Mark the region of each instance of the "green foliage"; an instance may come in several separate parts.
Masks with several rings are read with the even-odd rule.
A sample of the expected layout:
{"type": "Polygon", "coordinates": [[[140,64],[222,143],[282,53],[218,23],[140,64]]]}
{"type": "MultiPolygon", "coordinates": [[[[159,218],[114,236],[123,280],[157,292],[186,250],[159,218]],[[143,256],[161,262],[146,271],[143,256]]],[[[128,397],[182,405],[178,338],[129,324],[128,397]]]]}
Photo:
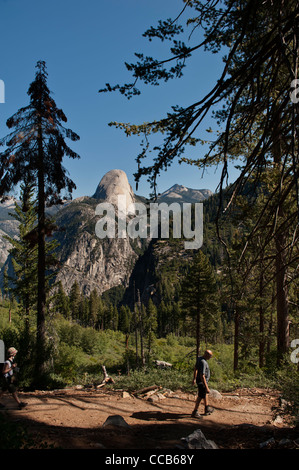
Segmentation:
{"type": "Polygon", "coordinates": [[[53,371],[55,374],[55,376],[59,376],[67,383],[71,383],[77,380],[81,376],[82,378],[83,372],[83,367],[85,356],[84,352],[78,347],[62,342],[59,345],[57,353],[54,358],[54,364],[53,371]]]}
{"type": "Polygon", "coordinates": [[[148,386],[156,385],[166,389],[175,390],[182,389],[180,390],[192,389],[191,383],[192,377],[192,372],[187,370],[162,370],[151,368],[144,370],[133,370],[128,377],[123,375],[117,378],[116,387],[119,388],[123,388],[130,391],[138,390],[148,386]]]}
{"type": "Polygon", "coordinates": [[[7,277],[7,291],[18,299],[23,309],[28,317],[30,311],[36,304],[37,274],[37,246],[32,244],[28,237],[30,233],[35,228],[37,221],[37,216],[35,204],[33,197],[34,185],[26,182],[21,187],[20,206],[16,201],[14,214],[10,214],[19,222],[19,234],[18,238],[6,236],[5,238],[9,241],[12,247],[9,251],[13,270],[13,276],[8,276],[6,273],[3,275],[7,277]]]}
{"type": "Polygon", "coordinates": [[[299,410],[299,373],[298,364],[294,364],[289,362],[287,357],[284,366],[277,374],[277,387],[281,390],[284,400],[286,400],[287,404],[284,410],[285,413],[298,418],[299,410]]]}
{"type": "Polygon", "coordinates": [[[197,337],[197,350],[203,337],[206,342],[209,335],[216,327],[219,316],[219,294],[217,286],[215,273],[207,257],[199,250],[194,257],[193,261],[183,282],[181,295],[182,301],[182,307],[187,318],[191,320],[192,335],[197,337]]]}
{"type": "Polygon", "coordinates": [[[47,85],[47,73],[45,61],[37,61],[35,79],[30,85],[27,93],[30,98],[28,105],[20,109],[8,119],[6,123],[11,132],[0,141],[0,145],[7,147],[0,153],[0,195],[5,196],[20,183],[25,182],[36,186],[37,198],[37,227],[30,232],[30,240],[33,245],[38,245],[38,265],[36,333],[36,346],[38,353],[35,357],[35,372],[36,386],[39,386],[39,381],[46,371],[47,351],[47,341],[45,333],[47,299],[46,278],[47,255],[46,250],[46,235],[50,236],[55,228],[52,223],[48,221],[45,215],[45,209],[46,203],[51,204],[60,203],[62,199],[62,192],[66,190],[66,197],[70,198],[75,185],[68,175],[67,171],[62,164],[65,155],[71,158],[80,158],[67,144],[65,139],[78,140],[79,136],[70,129],[63,126],[67,119],[63,111],[58,108],[47,85]]]}
{"type": "MultiPolygon", "coordinates": [[[[119,122],[109,124],[123,130],[127,136],[141,136],[141,150],[136,159],[138,166],[135,176],[137,185],[141,177],[146,176],[156,197],[157,177],[177,160],[194,165],[203,171],[208,167],[222,165],[216,217],[217,227],[206,226],[204,236],[209,240],[205,248],[214,266],[223,266],[223,259],[229,248],[233,270],[229,261],[224,276],[231,276],[231,309],[235,315],[236,332],[235,337],[237,354],[237,342],[243,334],[242,351],[243,357],[259,340],[260,352],[260,367],[264,364],[265,352],[272,344],[265,339],[273,335],[273,311],[267,307],[276,300],[276,327],[278,359],[288,349],[289,336],[288,332],[289,316],[299,312],[297,299],[290,301],[288,290],[292,291],[298,277],[298,157],[298,140],[296,124],[296,107],[290,98],[290,88],[297,77],[298,47],[298,29],[296,21],[289,21],[298,14],[298,3],[294,0],[283,3],[266,0],[261,3],[254,0],[241,2],[185,1],[177,18],[158,22],[157,27],[150,27],[144,34],[151,42],[153,38],[170,44],[168,56],[160,60],[142,52],[136,53],[136,63],[125,64],[132,77],[131,83],[108,85],[99,92],[118,91],[129,98],[141,93],[139,83],[157,86],[161,82],[182,77],[184,68],[192,55],[195,59],[200,48],[216,53],[225,50],[223,69],[209,90],[200,97],[200,90],[194,90],[194,101],[186,107],[176,105],[162,118],[139,124],[119,122]],[[268,181],[267,189],[256,206],[248,204],[246,209],[234,205],[235,229],[223,222],[233,206],[251,178],[255,189],[265,182],[265,174],[268,181]],[[239,176],[231,187],[229,197],[224,192],[224,186],[228,178],[229,163],[238,164],[239,176]],[[201,125],[211,112],[217,128],[213,137],[209,128],[205,139],[201,125]],[[195,157],[183,155],[187,147],[203,143],[207,149],[195,157]],[[216,232],[221,235],[223,245],[215,249],[214,239],[216,232]],[[269,301],[274,280],[276,292],[269,301]],[[226,243],[234,238],[235,244],[226,243]],[[192,40],[189,47],[184,42],[192,40]],[[251,316],[251,305],[255,315],[251,316]]],[[[157,320],[163,335],[168,334],[163,317],[157,320]]],[[[228,284],[226,280],[224,296],[228,298],[228,284]]],[[[168,306],[163,305],[163,311],[169,313],[168,306]]],[[[168,295],[171,290],[164,287],[168,295]]]]}
{"type": "MultiPolygon", "coordinates": [[[[115,384],[108,386],[117,389],[135,390],[155,384],[164,388],[175,390],[179,389],[191,392],[196,392],[191,383],[196,356],[196,339],[189,336],[177,336],[172,333],[163,338],[152,337],[151,353],[144,368],[140,368],[136,361],[136,354],[133,334],[129,336],[128,349],[126,345],[126,334],[119,331],[108,330],[100,331],[71,322],[61,316],[57,316],[52,326],[56,333],[51,352],[51,358],[48,376],[44,385],[46,389],[61,388],[67,385],[98,383],[103,379],[102,365],[105,365],[108,372],[115,380],[115,384]],[[174,366],[169,370],[159,370],[153,364],[156,359],[169,362],[174,366]]],[[[294,367],[287,367],[279,373],[274,359],[271,363],[271,354],[267,360],[267,368],[263,369],[259,368],[253,351],[251,356],[242,360],[240,370],[233,372],[233,346],[228,344],[209,344],[202,345],[201,355],[206,347],[213,350],[213,357],[210,361],[211,375],[210,387],[222,391],[229,391],[239,387],[281,387],[287,400],[292,400],[294,407],[298,407],[297,387],[298,373],[296,377],[294,367]]],[[[12,313],[12,323],[8,322],[7,308],[3,306],[0,310],[0,338],[9,346],[13,345],[19,350],[18,363],[21,367],[20,382],[20,388],[30,387],[33,363],[25,361],[25,355],[22,320],[16,309],[12,313]]],[[[34,356],[34,343],[35,333],[32,327],[30,335],[30,358],[34,356]]]]}
{"type": "Polygon", "coordinates": [[[47,85],[47,73],[45,61],[37,61],[35,79],[29,86],[28,93],[30,100],[29,104],[18,111],[7,120],[7,127],[13,131],[1,140],[1,145],[6,145],[6,149],[1,154],[1,162],[0,195],[6,194],[10,192],[12,188],[25,178],[32,182],[36,181],[37,177],[43,179],[44,191],[43,196],[51,203],[59,203],[61,199],[61,192],[65,188],[69,197],[76,186],[67,174],[67,170],[62,165],[62,159],[64,155],[74,159],[80,157],[69,148],[65,141],[66,138],[76,142],[80,137],[70,129],[65,128],[64,123],[68,120],[62,110],[58,108],[47,85]],[[41,173],[41,159],[43,163],[42,174],[41,173]]]}

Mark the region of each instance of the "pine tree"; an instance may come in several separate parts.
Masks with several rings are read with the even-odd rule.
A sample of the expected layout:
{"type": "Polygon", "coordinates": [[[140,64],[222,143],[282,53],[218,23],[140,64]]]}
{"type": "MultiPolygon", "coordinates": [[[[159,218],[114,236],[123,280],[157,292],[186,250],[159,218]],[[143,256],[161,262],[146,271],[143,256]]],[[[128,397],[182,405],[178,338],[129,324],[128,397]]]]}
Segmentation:
{"type": "Polygon", "coordinates": [[[79,308],[79,323],[83,326],[89,326],[90,322],[90,303],[88,297],[84,295],[83,291],[81,291],[80,301],[79,308]]]}
{"type": "Polygon", "coordinates": [[[157,309],[152,300],[150,298],[146,309],[145,324],[145,332],[147,336],[148,350],[148,357],[150,357],[153,340],[155,336],[157,329],[158,324],[157,319],[157,309]]]}
{"type": "Polygon", "coordinates": [[[219,307],[219,298],[215,275],[208,259],[201,251],[198,251],[191,265],[188,273],[183,282],[181,294],[182,296],[182,307],[185,311],[187,316],[191,319],[196,338],[196,353],[198,357],[200,347],[200,343],[202,335],[201,325],[202,321],[202,317],[204,317],[210,322],[215,321],[219,307]]]}
{"type": "Polygon", "coordinates": [[[62,165],[62,160],[65,155],[72,158],[78,158],[77,154],[70,149],[65,142],[65,137],[75,141],[79,139],[78,135],[63,126],[62,123],[67,121],[65,114],[57,106],[51,95],[47,85],[47,74],[45,62],[39,61],[36,66],[37,70],[34,80],[29,87],[28,92],[30,99],[29,105],[19,110],[12,117],[7,120],[8,129],[15,129],[0,142],[8,148],[1,153],[0,170],[0,196],[8,194],[10,190],[26,177],[37,185],[38,219],[37,229],[33,235],[37,237],[38,247],[38,288],[37,311],[37,353],[35,374],[37,383],[46,371],[46,330],[45,326],[46,316],[46,284],[45,280],[46,264],[45,237],[50,233],[52,228],[45,216],[45,205],[61,202],[62,192],[66,188],[69,198],[75,186],[74,182],[68,177],[65,169],[62,165]]]}
{"type": "Polygon", "coordinates": [[[70,319],[70,310],[69,299],[65,292],[61,281],[60,280],[57,284],[57,289],[54,295],[53,303],[53,307],[54,311],[58,312],[62,315],[67,319],[70,319]]]}
{"type": "Polygon", "coordinates": [[[102,330],[104,329],[105,315],[105,306],[103,302],[102,297],[99,298],[97,317],[97,328],[102,330]]]}
{"type": "Polygon", "coordinates": [[[80,315],[81,293],[79,285],[77,281],[75,281],[72,286],[70,291],[69,298],[70,311],[71,319],[74,320],[79,321],[80,317],[80,315]]]}
{"type": "Polygon", "coordinates": [[[118,330],[119,318],[118,309],[116,305],[114,305],[113,308],[112,326],[112,327],[114,331],[116,331],[118,330]]]}
{"type": "Polygon", "coordinates": [[[131,326],[132,314],[129,307],[124,305],[123,304],[120,308],[119,313],[119,322],[118,324],[119,330],[126,334],[130,333],[131,326]]]}
{"type": "Polygon", "coordinates": [[[88,322],[90,326],[95,327],[96,327],[98,320],[98,315],[100,298],[99,297],[98,292],[95,288],[90,294],[89,299],[89,318],[88,322]]]}
{"type": "Polygon", "coordinates": [[[36,295],[37,287],[37,246],[32,244],[27,237],[29,233],[33,230],[37,223],[37,216],[35,203],[33,200],[34,186],[24,183],[21,187],[20,204],[15,203],[15,211],[11,214],[19,223],[19,234],[18,238],[6,236],[5,238],[9,241],[12,247],[9,251],[13,270],[13,275],[8,277],[8,283],[11,289],[18,301],[25,315],[25,323],[28,324],[31,310],[36,306],[37,299],[36,295]]]}

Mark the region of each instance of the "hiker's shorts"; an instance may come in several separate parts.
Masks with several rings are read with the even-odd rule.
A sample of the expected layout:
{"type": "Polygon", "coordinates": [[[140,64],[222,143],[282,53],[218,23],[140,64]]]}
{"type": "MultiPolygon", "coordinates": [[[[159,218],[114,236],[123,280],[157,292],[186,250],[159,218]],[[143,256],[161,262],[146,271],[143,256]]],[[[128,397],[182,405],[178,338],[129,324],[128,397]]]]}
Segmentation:
{"type": "Polygon", "coordinates": [[[1,388],[3,392],[8,391],[11,393],[17,392],[16,391],[16,386],[12,383],[8,381],[3,378],[1,382],[1,388]]]}
{"type": "Polygon", "coordinates": [[[198,397],[203,398],[205,398],[207,393],[206,388],[202,383],[199,383],[197,384],[198,388],[198,397]]]}

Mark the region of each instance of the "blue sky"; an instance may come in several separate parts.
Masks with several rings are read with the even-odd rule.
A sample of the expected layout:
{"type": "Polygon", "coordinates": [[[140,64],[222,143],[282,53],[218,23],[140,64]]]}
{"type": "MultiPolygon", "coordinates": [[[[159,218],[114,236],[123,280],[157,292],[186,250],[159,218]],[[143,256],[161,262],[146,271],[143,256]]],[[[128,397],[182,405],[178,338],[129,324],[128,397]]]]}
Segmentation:
{"type": "MultiPolygon", "coordinates": [[[[35,75],[35,66],[38,60],[46,61],[48,73],[48,85],[58,106],[63,109],[68,119],[67,126],[80,135],[80,141],[76,143],[69,142],[72,148],[80,154],[81,160],[64,159],[64,164],[77,186],[73,198],[93,194],[103,175],[111,169],[121,169],[126,172],[130,183],[135,191],[134,173],[136,169],[135,159],[140,149],[140,140],[136,138],[126,138],[122,131],[108,126],[109,121],[140,123],[163,117],[173,104],[187,105],[197,100],[214,85],[222,68],[221,57],[200,51],[186,69],[183,79],[171,81],[158,87],[142,86],[142,94],[129,100],[117,93],[99,94],[98,90],[108,82],[112,84],[129,82],[131,78],[124,65],[125,61],[134,63],[134,52],[143,52],[166,59],[168,45],[157,40],[150,43],[141,34],[160,19],[175,18],[180,11],[183,4],[181,0],[0,0],[0,31],[1,47],[0,78],[5,84],[5,103],[0,104],[0,137],[7,135],[6,120],[21,107],[28,104],[27,90],[35,75]]],[[[158,191],[162,192],[176,183],[193,188],[215,190],[219,182],[219,170],[211,169],[203,176],[194,166],[175,164],[158,178],[158,191]]],[[[148,197],[150,189],[146,179],[141,179],[137,193],[148,197]]],[[[199,146],[196,151],[198,156],[203,155],[203,148],[199,146]]],[[[208,128],[212,121],[206,121],[204,128],[208,128]]]]}

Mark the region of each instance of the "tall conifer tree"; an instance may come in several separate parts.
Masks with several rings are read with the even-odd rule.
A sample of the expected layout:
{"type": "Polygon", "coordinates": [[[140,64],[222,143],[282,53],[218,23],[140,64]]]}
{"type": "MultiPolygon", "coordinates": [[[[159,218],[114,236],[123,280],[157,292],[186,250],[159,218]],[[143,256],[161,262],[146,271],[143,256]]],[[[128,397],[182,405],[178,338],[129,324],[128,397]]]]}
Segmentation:
{"type": "Polygon", "coordinates": [[[61,163],[65,155],[72,158],[79,158],[77,154],[69,148],[65,141],[66,137],[74,141],[79,139],[78,135],[63,126],[67,119],[63,111],[57,107],[48,87],[46,65],[44,61],[37,61],[35,80],[29,86],[28,93],[30,100],[29,105],[18,110],[12,117],[7,120],[7,127],[13,131],[1,141],[1,145],[6,145],[6,149],[2,152],[0,162],[0,196],[6,195],[19,183],[23,181],[25,175],[37,185],[38,221],[37,231],[31,236],[36,236],[38,245],[38,288],[37,311],[37,350],[35,375],[37,386],[46,371],[46,288],[45,282],[46,262],[45,238],[51,229],[45,215],[45,205],[62,202],[62,191],[66,189],[66,197],[70,197],[75,185],[73,181],[67,176],[67,172],[61,163]]]}
{"type": "Polygon", "coordinates": [[[203,316],[208,316],[210,322],[213,322],[213,317],[218,315],[219,307],[219,301],[216,280],[212,267],[207,257],[200,251],[198,251],[182,285],[182,307],[195,326],[191,329],[195,330],[196,340],[196,354],[198,357],[202,333],[201,328],[203,316]]]}
{"type": "Polygon", "coordinates": [[[25,183],[21,188],[21,200],[20,204],[15,202],[15,211],[11,214],[19,223],[19,234],[18,238],[8,236],[4,237],[11,243],[12,247],[9,251],[13,272],[11,276],[8,276],[8,284],[13,292],[25,314],[26,322],[28,322],[31,309],[36,306],[37,296],[36,297],[37,285],[37,246],[31,244],[30,240],[26,237],[35,227],[37,223],[37,215],[35,202],[33,200],[33,195],[34,189],[33,185],[29,185],[25,183]]]}

